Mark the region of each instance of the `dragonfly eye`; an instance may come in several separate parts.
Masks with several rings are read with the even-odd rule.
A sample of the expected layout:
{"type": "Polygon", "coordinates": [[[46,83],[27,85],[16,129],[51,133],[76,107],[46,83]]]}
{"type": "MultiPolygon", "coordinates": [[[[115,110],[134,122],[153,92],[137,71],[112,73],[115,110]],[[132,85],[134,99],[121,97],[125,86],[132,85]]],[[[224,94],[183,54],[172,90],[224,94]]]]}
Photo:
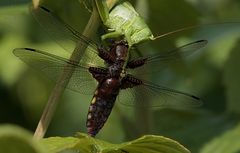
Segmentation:
{"type": "Polygon", "coordinates": [[[112,44],[116,41],[114,39],[110,38],[106,41],[108,41],[108,43],[112,44]]]}

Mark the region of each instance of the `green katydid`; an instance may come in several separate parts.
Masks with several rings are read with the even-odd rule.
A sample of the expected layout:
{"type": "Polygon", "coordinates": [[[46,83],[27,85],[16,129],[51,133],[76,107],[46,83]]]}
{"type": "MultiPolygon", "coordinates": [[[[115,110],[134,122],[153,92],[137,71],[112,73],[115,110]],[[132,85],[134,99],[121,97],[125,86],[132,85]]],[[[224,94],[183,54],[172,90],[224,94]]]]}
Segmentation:
{"type": "Polygon", "coordinates": [[[108,28],[109,31],[110,32],[101,36],[102,40],[104,40],[108,38],[115,38],[120,36],[124,36],[124,37],[128,43],[129,46],[131,46],[147,40],[151,40],[155,39],[150,29],[143,19],[135,10],[131,3],[124,1],[117,2],[117,3],[113,8],[109,9],[105,0],[95,0],[99,13],[100,16],[104,25],[108,28]]]}

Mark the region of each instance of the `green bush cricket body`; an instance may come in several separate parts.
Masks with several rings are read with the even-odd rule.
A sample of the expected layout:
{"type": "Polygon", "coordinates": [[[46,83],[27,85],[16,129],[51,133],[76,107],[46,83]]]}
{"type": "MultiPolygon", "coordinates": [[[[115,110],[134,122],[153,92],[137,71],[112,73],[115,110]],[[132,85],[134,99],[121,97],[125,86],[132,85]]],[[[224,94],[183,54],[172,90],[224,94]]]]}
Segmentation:
{"type": "Polygon", "coordinates": [[[125,1],[118,1],[116,5],[109,9],[105,0],[95,0],[99,13],[100,16],[104,25],[108,28],[109,31],[110,32],[101,36],[102,40],[104,40],[110,38],[116,38],[122,36],[124,37],[130,47],[135,44],[148,40],[154,40],[154,37],[150,29],[141,16],[136,12],[134,8],[129,2],[125,1]]]}

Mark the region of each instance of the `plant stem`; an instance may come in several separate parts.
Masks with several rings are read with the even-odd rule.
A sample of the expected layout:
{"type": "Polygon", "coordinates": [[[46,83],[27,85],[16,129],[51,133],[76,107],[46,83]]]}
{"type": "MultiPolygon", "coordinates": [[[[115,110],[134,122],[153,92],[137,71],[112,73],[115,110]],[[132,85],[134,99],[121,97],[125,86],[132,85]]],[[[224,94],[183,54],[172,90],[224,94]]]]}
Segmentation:
{"type": "MultiPolygon", "coordinates": [[[[68,82],[71,77],[72,73],[73,73],[75,68],[73,66],[70,70],[68,65],[66,65],[66,66],[58,80],[51,94],[45,107],[38,125],[34,134],[34,137],[38,139],[43,138],[52,119],[54,113],[58,105],[59,99],[68,83],[68,82]]],[[[95,32],[98,27],[99,21],[98,13],[95,7],[92,12],[92,14],[89,20],[87,25],[84,30],[83,35],[90,38],[95,32]]],[[[81,43],[78,43],[71,56],[69,60],[72,61],[80,61],[81,58],[86,48],[81,45],[81,43]]]]}
{"type": "Polygon", "coordinates": [[[120,0],[106,0],[107,5],[109,9],[110,9],[120,0]]]}
{"type": "Polygon", "coordinates": [[[34,10],[35,9],[37,9],[39,5],[40,0],[32,0],[34,10]]]}

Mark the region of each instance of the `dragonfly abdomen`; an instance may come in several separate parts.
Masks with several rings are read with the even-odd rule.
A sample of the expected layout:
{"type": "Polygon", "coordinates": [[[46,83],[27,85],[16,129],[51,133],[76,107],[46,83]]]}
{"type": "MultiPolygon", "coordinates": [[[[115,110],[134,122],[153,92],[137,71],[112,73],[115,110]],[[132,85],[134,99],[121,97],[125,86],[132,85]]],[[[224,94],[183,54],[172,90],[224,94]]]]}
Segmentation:
{"type": "Polygon", "coordinates": [[[90,104],[88,113],[87,118],[87,123],[86,123],[88,135],[95,136],[103,126],[108,118],[110,114],[120,89],[120,80],[116,78],[107,78],[109,79],[105,79],[102,83],[101,82],[95,92],[94,96],[93,96],[91,104],[90,104]]]}

